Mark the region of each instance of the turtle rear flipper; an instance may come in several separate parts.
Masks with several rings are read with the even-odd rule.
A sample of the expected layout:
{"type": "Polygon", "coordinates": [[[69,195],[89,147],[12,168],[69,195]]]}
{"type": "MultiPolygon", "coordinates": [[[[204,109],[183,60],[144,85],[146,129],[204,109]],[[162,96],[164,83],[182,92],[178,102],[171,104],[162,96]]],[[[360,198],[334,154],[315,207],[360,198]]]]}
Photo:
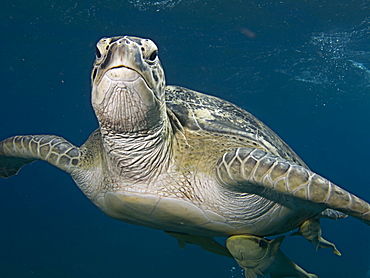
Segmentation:
{"type": "Polygon", "coordinates": [[[265,189],[302,200],[306,201],[319,208],[323,211],[328,208],[336,210],[354,217],[370,226],[370,204],[345,190],[306,168],[290,161],[258,149],[248,148],[238,148],[223,155],[219,160],[217,164],[217,178],[222,185],[229,187],[233,186],[237,190],[252,193],[254,189],[265,189]]]}
{"type": "Polygon", "coordinates": [[[17,174],[22,167],[37,160],[44,160],[61,169],[69,173],[70,173],[75,169],[79,162],[81,157],[81,152],[78,148],[63,138],[52,135],[28,135],[24,136],[17,136],[11,137],[0,142],[0,177],[7,178],[17,174]]]}
{"type": "Polygon", "coordinates": [[[300,235],[302,236],[307,240],[315,245],[317,249],[324,248],[331,248],[333,249],[335,254],[339,256],[341,256],[341,254],[338,250],[334,244],[322,238],[322,231],[320,225],[319,219],[309,219],[302,223],[300,227],[298,232],[291,234],[292,236],[296,235],[300,235]]]}

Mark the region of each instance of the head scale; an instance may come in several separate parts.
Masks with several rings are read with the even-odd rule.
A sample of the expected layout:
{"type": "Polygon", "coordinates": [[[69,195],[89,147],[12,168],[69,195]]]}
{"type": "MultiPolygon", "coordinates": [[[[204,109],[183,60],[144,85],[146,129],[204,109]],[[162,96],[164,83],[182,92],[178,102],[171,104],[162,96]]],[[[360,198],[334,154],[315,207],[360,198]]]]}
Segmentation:
{"type": "Polygon", "coordinates": [[[96,57],[91,77],[92,81],[92,104],[99,121],[101,128],[107,129],[117,132],[134,132],[151,129],[155,125],[160,123],[165,115],[165,104],[164,95],[165,79],[164,72],[159,60],[157,47],[151,40],[127,36],[118,36],[120,37],[103,38],[96,44],[96,57]]]}

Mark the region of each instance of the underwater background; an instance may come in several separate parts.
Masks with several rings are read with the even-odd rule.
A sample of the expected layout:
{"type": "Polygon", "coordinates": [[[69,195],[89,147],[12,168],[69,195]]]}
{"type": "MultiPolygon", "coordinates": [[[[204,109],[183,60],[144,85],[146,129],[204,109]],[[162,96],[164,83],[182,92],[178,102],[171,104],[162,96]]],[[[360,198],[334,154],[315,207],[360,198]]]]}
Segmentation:
{"type": "MultiPolygon", "coordinates": [[[[264,1],[228,0],[175,0],[153,1],[146,0],[40,1],[13,0],[2,3],[0,13],[0,97],[0,139],[19,134],[54,134],[62,136],[76,145],[81,145],[98,125],[90,103],[90,73],[95,53],[95,44],[102,36],[131,35],[151,38],[157,43],[168,84],[180,85],[226,99],[249,111],[263,121],[286,141],[313,170],[370,202],[370,0],[305,1],[301,0],[264,1]]],[[[234,260],[209,253],[195,246],[188,245],[181,251],[176,241],[163,232],[120,222],[105,216],[77,188],[68,174],[44,162],[38,162],[24,168],[18,176],[0,180],[0,277],[142,277],[179,278],[186,277],[243,278],[243,274],[234,260]]],[[[334,255],[331,249],[317,250],[301,237],[286,237],[281,250],[304,269],[321,277],[347,277],[370,278],[370,228],[359,221],[350,217],[343,220],[322,220],[323,237],[335,243],[342,253],[341,257],[334,255]]]]}

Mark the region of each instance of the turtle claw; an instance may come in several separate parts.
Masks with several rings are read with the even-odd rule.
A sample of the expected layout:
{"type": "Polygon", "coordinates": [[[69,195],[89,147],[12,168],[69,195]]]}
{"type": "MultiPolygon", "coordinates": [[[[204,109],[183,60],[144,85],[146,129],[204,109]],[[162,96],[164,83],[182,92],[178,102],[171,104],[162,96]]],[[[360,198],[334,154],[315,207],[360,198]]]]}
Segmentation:
{"type": "Polygon", "coordinates": [[[263,276],[269,273],[272,278],[292,277],[303,278],[317,278],[316,274],[309,274],[293,262],[280,251],[280,246],[285,236],[281,236],[271,241],[259,237],[248,235],[236,235],[228,238],[226,242],[226,247],[240,266],[244,269],[246,278],[255,278],[259,275],[263,276]]]}
{"type": "Polygon", "coordinates": [[[334,244],[328,241],[321,237],[322,231],[320,226],[319,219],[310,219],[306,221],[300,226],[300,227],[298,232],[293,233],[292,235],[300,235],[304,237],[307,240],[315,245],[317,249],[324,248],[331,248],[333,249],[335,254],[339,256],[341,256],[341,254],[334,244]]]}
{"type": "Polygon", "coordinates": [[[316,246],[317,246],[317,249],[324,248],[331,248],[335,251],[333,251],[336,255],[341,256],[341,252],[338,250],[334,244],[326,240],[321,237],[318,237],[319,242],[318,242],[316,246]]]}

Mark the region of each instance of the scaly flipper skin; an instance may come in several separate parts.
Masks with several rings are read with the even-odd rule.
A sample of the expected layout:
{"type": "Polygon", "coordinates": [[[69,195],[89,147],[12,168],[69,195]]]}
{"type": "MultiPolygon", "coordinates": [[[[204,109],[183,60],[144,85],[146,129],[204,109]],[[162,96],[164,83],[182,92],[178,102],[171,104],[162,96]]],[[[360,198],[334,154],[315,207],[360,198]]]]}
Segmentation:
{"type": "Polygon", "coordinates": [[[324,178],[302,166],[276,156],[257,149],[247,148],[238,148],[233,151],[227,153],[218,161],[216,170],[219,181],[222,185],[229,188],[233,186],[237,190],[253,193],[253,191],[261,187],[273,191],[277,192],[316,204],[324,209],[329,208],[337,210],[354,217],[370,226],[370,204],[348,192],[324,178]]]}
{"type": "Polygon", "coordinates": [[[27,135],[25,136],[19,136],[11,137],[0,142],[0,177],[7,178],[18,173],[21,167],[37,160],[44,160],[61,169],[69,173],[73,171],[79,163],[81,156],[80,150],[72,144],[63,138],[51,135],[27,135]]]}
{"type": "Polygon", "coordinates": [[[279,248],[285,236],[281,236],[271,241],[258,237],[250,235],[236,235],[228,238],[226,242],[226,246],[229,251],[234,257],[240,267],[244,269],[246,278],[255,278],[259,275],[263,276],[269,273],[272,278],[292,277],[303,278],[317,278],[317,276],[313,274],[309,274],[293,262],[282,253],[279,248]]]}

